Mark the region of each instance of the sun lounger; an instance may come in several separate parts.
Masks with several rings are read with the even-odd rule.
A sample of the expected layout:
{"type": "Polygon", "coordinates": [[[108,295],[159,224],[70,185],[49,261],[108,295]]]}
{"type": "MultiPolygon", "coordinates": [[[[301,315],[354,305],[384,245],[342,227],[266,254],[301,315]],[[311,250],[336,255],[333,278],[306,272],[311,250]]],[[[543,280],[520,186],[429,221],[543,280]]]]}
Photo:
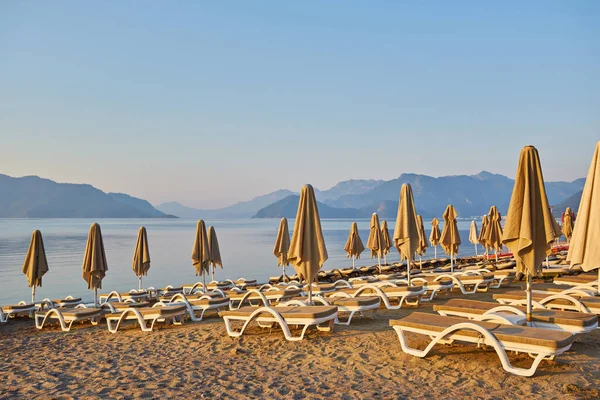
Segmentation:
{"type": "Polygon", "coordinates": [[[138,323],[142,331],[147,332],[153,331],[153,328],[156,322],[166,322],[173,321],[174,324],[179,325],[183,323],[184,315],[186,311],[186,307],[182,304],[172,305],[168,305],[162,302],[160,302],[151,307],[146,307],[134,308],[136,307],[127,308],[121,312],[105,314],[108,330],[112,333],[116,333],[121,325],[125,321],[134,321],[138,323]],[[150,326],[146,325],[150,321],[150,326]]]}
{"type": "Polygon", "coordinates": [[[249,287],[257,285],[257,280],[248,279],[248,280],[244,278],[240,278],[234,281],[228,280],[227,281],[232,283],[234,286],[242,288],[249,287]]]}
{"type": "Polygon", "coordinates": [[[544,329],[477,321],[465,321],[464,319],[416,312],[398,320],[390,320],[390,324],[396,332],[399,338],[402,350],[406,353],[419,357],[425,357],[437,343],[450,343],[457,341],[475,344],[479,347],[483,344],[493,347],[501,361],[503,367],[507,372],[522,376],[532,376],[536,371],[541,361],[545,359],[551,359],[570,349],[575,337],[571,333],[544,329]],[[506,351],[513,351],[526,353],[535,358],[530,368],[512,367],[507,355],[506,351]],[[429,337],[433,339],[423,351],[409,346],[405,337],[405,332],[409,332],[429,337]]]}
{"type": "MultiPolygon", "coordinates": [[[[526,307],[521,307],[502,305],[497,303],[454,298],[443,304],[438,305],[434,305],[433,310],[444,316],[457,316],[482,321],[486,321],[504,323],[516,325],[526,325],[526,307]]],[[[532,322],[529,326],[566,331],[575,334],[589,333],[598,327],[598,317],[594,314],[589,314],[567,311],[561,311],[537,308],[532,311],[532,322]]]]}
{"type": "MultiPolygon", "coordinates": [[[[373,317],[379,307],[381,302],[380,298],[375,296],[371,297],[358,296],[354,297],[348,293],[338,292],[326,298],[317,295],[312,297],[312,305],[335,306],[338,308],[338,316],[334,323],[349,326],[355,314],[363,316],[366,311],[373,311],[373,317]],[[340,320],[340,313],[348,314],[344,322],[340,320]]],[[[299,306],[308,306],[308,297],[296,297],[292,299],[278,304],[277,307],[294,305],[299,306]]]]}
{"type": "Polygon", "coordinates": [[[247,306],[235,310],[221,311],[219,314],[224,320],[228,335],[232,337],[237,337],[241,336],[252,321],[256,321],[261,327],[272,327],[273,324],[278,324],[281,328],[286,339],[290,341],[295,341],[302,340],[307,330],[311,326],[316,326],[318,330],[325,331],[332,331],[334,322],[337,317],[337,307],[329,306],[296,306],[274,307],[257,307],[247,306]],[[294,325],[303,326],[300,336],[293,336],[288,325],[294,325]],[[240,330],[235,330],[232,326],[231,321],[239,321],[244,323],[240,330]]]}
{"type": "Polygon", "coordinates": [[[365,285],[355,288],[339,289],[338,291],[330,293],[326,293],[326,298],[333,296],[337,296],[337,293],[346,293],[353,297],[379,297],[387,309],[400,309],[405,304],[413,306],[418,306],[421,297],[427,290],[421,286],[398,286],[389,282],[385,285],[379,286],[369,285],[365,285]]]}
{"type": "Polygon", "coordinates": [[[564,276],[558,277],[554,279],[554,283],[558,285],[567,285],[585,289],[585,288],[598,290],[598,274],[582,274],[580,275],[564,276]]]}
{"type": "MultiPolygon", "coordinates": [[[[600,315],[600,298],[588,296],[578,297],[577,298],[570,295],[559,293],[552,294],[548,293],[532,292],[532,303],[534,308],[546,308],[562,310],[567,310],[600,315]]],[[[523,291],[511,291],[492,295],[495,300],[502,304],[515,305],[526,305],[526,293],[523,291]]]]}
{"type": "Polygon", "coordinates": [[[195,295],[185,295],[180,293],[173,296],[164,303],[169,304],[181,304],[185,305],[187,313],[192,321],[197,322],[202,320],[206,312],[212,310],[220,311],[222,309],[228,309],[230,301],[229,297],[213,296],[205,294],[195,295]],[[196,314],[200,312],[199,316],[196,314]]]}
{"type": "Polygon", "coordinates": [[[149,300],[150,296],[149,292],[144,290],[142,291],[132,290],[129,292],[121,292],[113,291],[108,294],[100,294],[98,298],[101,303],[108,301],[112,301],[123,302],[127,300],[140,301],[144,301],[149,300]]]}
{"type": "Polygon", "coordinates": [[[486,268],[480,268],[478,269],[468,270],[463,274],[470,275],[485,274],[489,274],[493,275],[493,279],[488,287],[494,289],[502,287],[506,287],[510,286],[516,277],[516,270],[506,270],[508,269],[492,271],[486,268]]]}
{"type": "Polygon", "coordinates": [[[485,273],[475,274],[471,272],[460,274],[461,273],[449,274],[438,274],[434,280],[434,282],[444,279],[451,279],[456,287],[460,290],[462,294],[473,294],[477,292],[487,292],[489,286],[494,280],[494,275],[490,273],[485,273]]]}
{"type": "MultiPolygon", "coordinates": [[[[432,301],[436,297],[438,293],[448,293],[452,290],[454,286],[454,282],[450,279],[442,279],[436,280],[437,276],[431,276],[424,275],[411,278],[411,284],[413,285],[422,286],[425,290],[425,291],[421,298],[421,301],[432,301]]],[[[408,279],[399,279],[392,282],[398,285],[408,285],[408,279]]]]}
{"type": "Polygon", "coordinates": [[[230,309],[238,308],[247,303],[250,304],[257,304],[268,305],[272,302],[279,302],[290,299],[294,297],[299,296],[303,293],[302,289],[293,286],[284,288],[274,287],[267,284],[258,289],[249,289],[245,291],[235,290],[231,290],[226,293],[230,300],[230,309]]]}
{"type": "Polygon", "coordinates": [[[71,327],[74,322],[79,322],[90,321],[93,325],[97,325],[98,321],[104,312],[101,308],[87,307],[83,304],[72,307],[62,307],[58,308],[54,307],[44,311],[39,311],[35,312],[35,323],[37,329],[43,329],[44,325],[54,320],[58,321],[61,327],[62,331],[70,331],[71,327]]]}
{"type": "Polygon", "coordinates": [[[82,304],[82,298],[75,298],[69,295],[63,299],[59,299],[51,300],[47,298],[41,301],[40,306],[41,304],[41,309],[48,308],[48,309],[57,308],[72,308],[78,306],[82,304]]]}
{"type": "Polygon", "coordinates": [[[17,304],[13,305],[8,305],[0,307],[0,323],[7,322],[9,318],[20,315],[24,315],[26,314],[31,315],[39,308],[33,303],[27,303],[22,301],[17,304]]]}
{"type": "Polygon", "coordinates": [[[150,306],[150,302],[138,302],[130,300],[126,300],[122,302],[114,301],[108,301],[101,303],[100,307],[107,312],[114,313],[121,312],[128,308],[141,308],[150,306]]]}

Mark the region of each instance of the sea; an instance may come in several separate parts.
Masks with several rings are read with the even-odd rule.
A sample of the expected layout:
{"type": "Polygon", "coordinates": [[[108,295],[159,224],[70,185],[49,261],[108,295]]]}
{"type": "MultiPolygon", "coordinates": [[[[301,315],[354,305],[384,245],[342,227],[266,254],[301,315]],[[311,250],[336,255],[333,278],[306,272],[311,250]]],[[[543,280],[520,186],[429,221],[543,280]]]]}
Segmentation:
{"type": "MultiPolygon", "coordinates": [[[[62,298],[68,295],[82,298],[88,302],[93,301],[93,294],[82,277],[82,264],[89,228],[96,221],[101,227],[109,269],[102,283],[101,294],[113,291],[127,291],[138,288],[138,279],[132,271],[132,262],[139,226],[145,226],[147,230],[151,264],[148,275],[143,277],[143,287],[157,287],[174,286],[201,281],[201,277],[196,277],[191,258],[197,220],[187,219],[0,219],[0,305],[31,299],[31,290],[21,270],[31,239],[32,232],[37,229],[42,232],[49,270],[43,277],[42,286],[36,290],[36,300],[62,298]]],[[[214,227],[217,234],[224,268],[217,267],[215,274],[217,280],[244,278],[267,282],[269,277],[282,274],[273,250],[280,219],[237,219],[233,220],[206,220],[206,225],[214,227]]],[[[358,222],[360,236],[366,247],[369,230],[369,219],[350,220],[342,219],[322,219],[322,228],[329,257],[322,269],[326,270],[352,266],[352,261],[346,257],[344,247],[352,222],[358,222]]],[[[476,249],[468,240],[470,220],[459,220],[458,225],[462,241],[458,256],[475,255],[476,249]]],[[[377,260],[370,259],[370,252],[368,248],[356,262],[357,266],[377,264],[377,260]]],[[[393,247],[388,257],[389,262],[399,261],[399,254],[393,247]]],[[[423,220],[428,237],[431,229],[430,220],[423,220]]],[[[396,220],[387,220],[391,237],[396,220]]],[[[424,259],[433,258],[434,248],[429,248],[424,259]]],[[[289,219],[290,237],[293,229],[294,219],[289,219]]],[[[294,274],[292,266],[286,268],[288,274],[294,274]]],[[[439,246],[437,250],[439,257],[443,252],[439,246]]],[[[441,219],[440,230],[444,226],[441,219]]]]}

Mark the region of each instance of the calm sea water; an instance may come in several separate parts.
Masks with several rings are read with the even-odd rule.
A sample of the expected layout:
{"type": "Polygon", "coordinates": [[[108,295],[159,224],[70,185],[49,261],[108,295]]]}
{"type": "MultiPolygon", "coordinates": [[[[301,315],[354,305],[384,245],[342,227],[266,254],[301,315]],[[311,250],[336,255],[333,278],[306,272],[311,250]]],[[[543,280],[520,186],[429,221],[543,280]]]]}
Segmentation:
{"type": "MultiPolygon", "coordinates": [[[[30,299],[31,293],[21,269],[27,252],[33,230],[39,229],[42,233],[50,271],[43,277],[43,287],[37,289],[36,299],[63,297],[70,294],[91,301],[93,297],[81,275],[81,268],[89,227],[95,221],[101,226],[109,268],[103,283],[101,293],[113,290],[126,291],[137,287],[138,281],[132,270],[132,258],[136,242],[138,228],[143,225],[147,228],[152,268],[144,279],[144,287],[160,287],[198,282],[190,257],[195,233],[196,221],[183,219],[167,220],[163,219],[0,219],[0,305],[30,299]]],[[[248,219],[244,220],[206,220],[207,227],[213,225],[217,231],[224,269],[217,268],[216,279],[236,279],[240,277],[267,281],[269,276],[277,276],[281,270],[272,252],[279,223],[278,219],[248,219]]],[[[355,220],[323,219],[322,226],[329,257],[323,268],[330,269],[350,266],[352,261],[346,258],[344,247],[351,224],[355,220]]],[[[459,228],[463,244],[459,251],[460,255],[471,255],[475,253],[474,246],[468,242],[469,221],[459,221],[459,228]]],[[[357,220],[361,237],[366,246],[369,230],[369,219],[357,220]]],[[[356,265],[372,265],[368,248],[356,265]]],[[[400,260],[397,251],[393,249],[389,260],[394,261],[400,260]]],[[[395,220],[388,220],[391,236],[395,220]]],[[[290,236],[295,222],[292,218],[289,222],[290,236]]],[[[428,236],[430,229],[429,220],[424,222],[428,236]]],[[[429,249],[427,258],[433,257],[433,249],[429,249]]],[[[293,273],[293,268],[288,266],[287,273],[293,273]]],[[[442,252],[438,246],[438,255],[442,252]]]]}

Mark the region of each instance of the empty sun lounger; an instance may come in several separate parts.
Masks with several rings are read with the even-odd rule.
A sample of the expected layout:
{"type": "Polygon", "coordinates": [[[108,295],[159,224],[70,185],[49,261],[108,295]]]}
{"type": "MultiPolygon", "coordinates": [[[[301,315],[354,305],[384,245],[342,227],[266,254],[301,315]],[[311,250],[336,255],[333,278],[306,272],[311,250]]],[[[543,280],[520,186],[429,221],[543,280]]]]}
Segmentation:
{"type": "Polygon", "coordinates": [[[75,298],[71,296],[68,296],[63,299],[59,299],[51,300],[47,298],[41,301],[41,308],[50,308],[48,309],[55,308],[67,308],[71,307],[72,308],[78,306],[82,304],[82,298],[75,298]]]}
{"type": "Polygon", "coordinates": [[[522,376],[532,376],[543,359],[551,359],[569,349],[574,341],[572,333],[545,329],[477,321],[465,321],[464,319],[416,312],[398,320],[390,320],[390,324],[396,332],[399,338],[402,350],[406,353],[419,357],[425,357],[437,343],[450,343],[457,341],[476,344],[479,346],[483,344],[493,347],[501,361],[503,367],[507,372],[522,376]],[[513,351],[527,353],[535,358],[530,368],[521,368],[512,366],[505,351],[513,351]],[[423,351],[409,346],[405,336],[405,332],[409,332],[429,337],[433,339],[423,351]]]}
{"type": "Polygon", "coordinates": [[[588,287],[598,289],[598,274],[581,274],[583,275],[562,276],[554,279],[554,283],[560,285],[566,285],[580,287],[588,287]]]}
{"type": "MultiPolygon", "coordinates": [[[[477,320],[512,324],[515,325],[526,325],[526,307],[509,306],[491,302],[462,299],[455,298],[450,300],[443,304],[438,305],[434,305],[433,309],[441,315],[450,316],[459,316],[477,320]]],[[[588,314],[576,312],[551,310],[538,308],[532,310],[532,324],[527,326],[566,331],[575,334],[589,333],[598,327],[598,317],[594,314],[588,314]]]]}
{"type": "Polygon", "coordinates": [[[106,301],[99,306],[107,312],[114,313],[121,312],[128,308],[141,308],[150,306],[150,302],[138,302],[130,300],[121,302],[115,301],[106,301]]]}
{"type": "Polygon", "coordinates": [[[123,302],[128,300],[139,301],[144,301],[149,300],[151,294],[147,291],[143,290],[141,291],[133,290],[129,292],[121,292],[113,291],[108,294],[100,294],[98,298],[101,303],[108,301],[112,301],[123,302]]]}
{"type": "MultiPolygon", "coordinates": [[[[586,297],[575,297],[560,293],[553,293],[555,294],[546,293],[532,292],[532,303],[534,308],[546,308],[562,310],[567,310],[600,315],[600,298],[588,296],[586,297]]],[[[495,300],[502,304],[517,305],[526,305],[526,293],[522,291],[511,291],[492,295],[495,300]]]]}
{"type": "MultiPolygon", "coordinates": [[[[421,275],[410,279],[412,285],[422,286],[425,290],[425,291],[421,298],[421,301],[432,301],[436,297],[438,293],[448,293],[452,290],[454,286],[454,282],[450,279],[442,279],[436,280],[436,276],[421,275]]],[[[396,285],[408,285],[408,279],[401,279],[393,281],[396,285]]]]}
{"type": "Polygon", "coordinates": [[[204,315],[207,311],[214,310],[218,312],[222,309],[228,309],[231,300],[227,297],[213,296],[205,294],[195,295],[186,295],[179,293],[181,294],[176,294],[166,301],[166,304],[181,304],[185,305],[187,313],[191,320],[195,322],[202,321],[204,315]],[[200,312],[199,317],[196,313],[200,312]]]}
{"type": "Polygon", "coordinates": [[[252,321],[256,321],[261,327],[272,327],[273,324],[278,324],[281,328],[286,339],[290,341],[295,341],[302,340],[307,330],[311,326],[315,326],[322,331],[332,331],[334,322],[337,317],[337,307],[331,306],[296,306],[274,307],[257,307],[247,306],[235,310],[221,311],[219,314],[224,320],[228,335],[232,337],[237,337],[241,336],[252,321]],[[293,336],[288,325],[294,325],[303,326],[300,336],[293,336]],[[239,321],[244,323],[240,330],[235,330],[232,326],[232,321],[239,321]]]}
{"type": "Polygon", "coordinates": [[[108,330],[112,333],[116,333],[121,325],[125,321],[134,321],[138,323],[142,331],[147,332],[152,331],[156,322],[166,322],[173,321],[174,324],[179,325],[183,323],[184,315],[186,311],[186,307],[182,304],[170,305],[160,302],[151,307],[127,308],[121,312],[105,314],[108,330]],[[146,325],[150,321],[150,326],[146,325]]]}
{"type": "Polygon", "coordinates": [[[302,289],[295,287],[288,287],[284,288],[274,287],[270,287],[270,285],[264,285],[263,289],[249,289],[245,291],[239,291],[231,290],[226,293],[230,300],[230,308],[238,308],[247,303],[250,304],[258,304],[267,305],[273,302],[279,302],[293,298],[302,294],[302,289]]]}
{"type": "MultiPolygon", "coordinates": [[[[373,317],[381,302],[380,297],[365,297],[361,296],[353,297],[349,294],[341,292],[338,292],[327,298],[320,296],[312,296],[312,305],[335,306],[338,308],[338,317],[335,321],[336,324],[347,325],[349,326],[355,314],[363,316],[366,311],[373,311],[373,317]],[[344,322],[340,318],[340,313],[348,314],[344,322]]],[[[299,306],[307,306],[308,297],[297,297],[278,304],[277,307],[282,306],[296,305],[299,306]]]]}
{"type": "Polygon", "coordinates": [[[494,275],[490,273],[486,273],[474,274],[471,272],[463,275],[455,274],[438,274],[434,280],[434,281],[438,281],[442,279],[451,279],[456,287],[464,294],[473,294],[479,291],[482,292],[487,292],[489,285],[493,283],[494,279],[494,275]]]}
{"type": "Polygon", "coordinates": [[[326,293],[327,298],[331,296],[335,296],[338,292],[346,293],[354,297],[362,296],[367,297],[379,297],[387,309],[400,309],[405,304],[413,306],[418,306],[421,297],[427,290],[421,286],[396,286],[395,284],[387,282],[386,285],[379,286],[369,285],[365,285],[355,288],[341,289],[332,293],[326,293]]]}
{"type": "Polygon", "coordinates": [[[101,308],[87,307],[82,304],[73,307],[51,308],[44,311],[37,311],[35,314],[35,323],[37,329],[42,329],[46,324],[54,321],[58,321],[61,327],[62,331],[70,331],[71,327],[74,322],[79,322],[90,321],[93,325],[97,325],[98,321],[104,312],[101,308]]]}
{"type": "Polygon", "coordinates": [[[9,318],[20,315],[24,315],[28,314],[30,315],[36,311],[37,311],[37,306],[33,303],[27,303],[22,301],[17,304],[13,305],[8,305],[0,307],[0,323],[7,322],[9,318]]]}

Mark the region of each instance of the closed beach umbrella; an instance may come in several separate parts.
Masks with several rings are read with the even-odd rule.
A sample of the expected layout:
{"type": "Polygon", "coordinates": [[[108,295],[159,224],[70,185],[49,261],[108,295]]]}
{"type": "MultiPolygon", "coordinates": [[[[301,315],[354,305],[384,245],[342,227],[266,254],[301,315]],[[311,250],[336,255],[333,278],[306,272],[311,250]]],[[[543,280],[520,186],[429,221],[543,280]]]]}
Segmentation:
{"type": "Polygon", "coordinates": [[[101,283],[105,275],[108,268],[101,231],[99,224],[93,223],[90,228],[87,241],[86,248],[82,265],[83,278],[88,284],[88,289],[94,289],[94,303],[97,307],[98,303],[97,290],[102,288],[101,283]]]}
{"type": "Polygon", "coordinates": [[[210,254],[209,261],[209,265],[212,266],[212,279],[214,282],[214,277],[215,269],[217,265],[223,268],[221,256],[217,237],[216,230],[211,225],[208,229],[208,238],[209,256],[210,254]]]}
{"type": "Polygon", "coordinates": [[[42,287],[42,278],[49,270],[42,237],[40,230],[35,230],[32,235],[31,241],[29,247],[22,269],[22,273],[26,275],[29,285],[32,289],[32,302],[35,303],[35,293],[36,287],[42,287]]]}
{"type": "Polygon", "coordinates": [[[481,229],[478,240],[480,244],[484,247],[486,256],[488,253],[488,245],[485,238],[487,230],[489,229],[489,218],[486,214],[482,216],[481,225],[481,229]]]}
{"type": "Polygon", "coordinates": [[[422,269],[422,256],[426,254],[426,250],[429,246],[423,223],[423,218],[419,215],[417,215],[417,222],[419,237],[419,245],[417,249],[417,253],[419,254],[420,260],[420,266],[422,269]]]}
{"type": "Polygon", "coordinates": [[[564,235],[568,244],[570,241],[571,237],[573,233],[573,213],[570,207],[567,207],[564,214],[562,232],[564,235]]]}
{"type": "Polygon", "coordinates": [[[542,262],[551,249],[551,244],[555,240],[555,236],[550,209],[545,189],[543,176],[537,149],[532,146],[525,146],[521,152],[514,186],[504,228],[503,243],[513,252],[517,265],[517,272],[527,274],[527,321],[531,322],[531,283],[532,277],[540,271],[542,262]]]}
{"type": "Polygon", "coordinates": [[[392,246],[392,241],[390,237],[389,232],[387,221],[383,220],[381,224],[381,229],[383,241],[384,264],[387,264],[387,255],[390,251],[390,249],[392,246]]]}
{"type": "Polygon", "coordinates": [[[135,251],[133,257],[132,264],[132,268],[135,274],[138,278],[138,289],[142,291],[142,276],[146,275],[150,267],[151,260],[150,259],[146,228],[142,226],[139,228],[135,251]]]}
{"type": "Polygon", "coordinates": [[[208,242],[208,238],[205,224],[203,220],[199,220],[197,223],[194,244],[191,257],[194,268],[195,267],[197,276],[202,275],[203,279],[203,289],[206,290],[205,275],[209,270],[210,250],[208,242]]]}
{"type": "Polygon", "coordinates": [[[598,243],[600,236],[600,142],[597,142],[596,149],[588,172],[579,207],[577,219],[569,248],[567,259],[572,265],[580,265],[584,271],[590,271],[598,268],[598,279],[596,286],[600,295],[600,247],[598,243]]]}
{"type": "Polygon", "coordinates": [[[501,219],[500,214],[496,206],[492,206],[489,211],[488,215],[489,221],[485,234],[486,245],[494,249],[496,258],[496,263],[498,260],[498,253],[502,248],[502,234],[501,219]]]}
{"type": "Polygon", "coordinates": [[[402,184],[401,190],[395,228],[393,237],[395,246],[398,250],[402,260],[407,260],[407,269],[408,283],[410,286],[410,265],[419,246],[420,237],[419,236],[418,226],[412,190],[410,184],[402,184]]]}
{"type": "Polygon", "coordinates": [[[290,245],[290,242],[288,226],[288,222],[286,218],[282,218],[280,221],[278,232],[274,248],[273,253],[278,259],[278,266],[282,266],[282,278],[285,283],[286,276],[285,271],[285,267],[289,264],[288,257],[288,253],[290,245]]]}
{"type": "Polygon", "coordinates": [[[313,187],[310,185],[304,185],[301,190],[299,203],[288,258],[293,267],[301,280],[305,280],[309,288],[309,304],[312,304],[312,282],[328,257],[324,239],[316,200],[313,187]]]}
{"type": "Polygon", "coordinates": [[[470,227],[469,236],[469,240],[475,247],[476,255],[477,257],[478,253],[477,245],[479,242],[479,237],[478,228],[475,220],[472,220],[470,227]]]}
{"type": "Polygon", "coordinates": [[[440,237],[441,235],[439,227],[439,221],[437,218],[433,218],[431,222],[431,227],[432,225],[431,232],[429,238],[431,244],[434,248],[434,259],[437,259],[437,247],[439,244],[440,237]]]}
{"type": "Polygon", "coordinates": [[[370,231],[367,243],[367,248],[371,249],[371,258],[377,257],[378,261],[378,265],[381,273],[381,258],[383,255],[383,246],[384,248],[383,237],[381,231],[379,219],[377,213],[373,213],[370,223],[370,231]]]}
{"type": "Polygon", "coordinates": [[[457,213],[453,205],[448,205],[443,215],[444,221],[444,227],[440,239],[440,243],[446,254],[450,255],[451,261],[451,272],[453,272],[454,260],[455,257],[458,253],[458,249],[461,243],[461,241],[456,221],[457,213]]]}
{"type": "Polygon", "coordinates": [[[351,228],[347,241],[345,245],[345,250],[347,254],[347,257],[352,257],[353,269],[355,268],[355,259],[360,258],[360,254],[364,251],[365,248],[361,239],[359,235],[357,223],[353,221],[351,228]]]}

